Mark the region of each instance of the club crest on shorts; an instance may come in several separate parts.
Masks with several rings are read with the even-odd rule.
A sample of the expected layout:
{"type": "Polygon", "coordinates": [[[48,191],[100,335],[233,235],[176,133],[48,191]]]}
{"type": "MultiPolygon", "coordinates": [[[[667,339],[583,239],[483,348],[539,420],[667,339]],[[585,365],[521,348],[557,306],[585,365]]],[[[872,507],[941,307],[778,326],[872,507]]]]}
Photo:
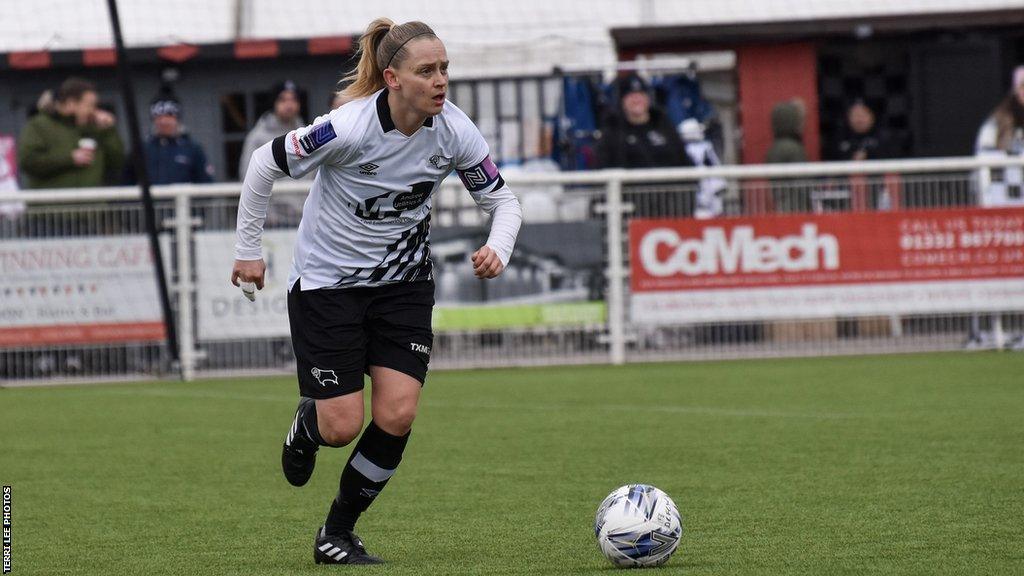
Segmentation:
{"type": "Polygon", "coordinates": [[[311,373],[321,386],[326,387],[329,383],[336,386],[339,384],[335,372],[332,370],[325,370],[314,367],[311,371],[311,373]]]}

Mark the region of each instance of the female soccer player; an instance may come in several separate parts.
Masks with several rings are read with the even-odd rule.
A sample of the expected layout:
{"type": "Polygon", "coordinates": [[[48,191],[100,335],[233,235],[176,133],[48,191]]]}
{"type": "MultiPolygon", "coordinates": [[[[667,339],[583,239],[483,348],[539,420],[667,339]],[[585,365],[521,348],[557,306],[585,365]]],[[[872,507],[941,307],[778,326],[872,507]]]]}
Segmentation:
{"type": "Polygon", "coordinates": [[[289,318],[301,399],[282,451],[283,474],[292,485],[302,486],[311,478],[319,446],[342,447],[358,437],[363,423],[363,374],[368,373],[372,382],[371,420],[352,451],[324,525],[317,530],[313,551],[316,564],[376,564],[382,560],[368,554],[353,530],[356,522],[396,471],[409,438],[427,368],[433,337],[431,326],[434,287],[429,249],[431,195],[454,168],[478,205],[492,217],[488,241],[470,257],[478,279],[496,278],[509,262],[521,222],[521,208],[488,155],[488,147],[477,128],[461,110],[446,100],[449,64],[445,47],[428,25],[416,21],[398,25],[383,17],[372,22],[360,41],[360,59],[345,94],[354,100],[256,150],[244,179],[237,221],[236,259],[231,277],[233,283],[252,282],[262,290],[265,271],[261,250],[261,233],[274,180],[286,176],[296,178],[320,168],[304,206],[289,281],[289,318]]]}

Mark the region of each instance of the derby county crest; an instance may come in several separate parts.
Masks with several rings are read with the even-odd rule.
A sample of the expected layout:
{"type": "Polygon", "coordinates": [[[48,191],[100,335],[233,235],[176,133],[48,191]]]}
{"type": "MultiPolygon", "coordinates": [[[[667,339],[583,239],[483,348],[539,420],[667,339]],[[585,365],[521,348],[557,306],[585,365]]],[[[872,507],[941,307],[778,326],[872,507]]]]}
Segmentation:
{"type": "Polygon", "coordinates": [[[429,163],[436,168],[442,170],[450,170],[452,158],[446,157],[439,154],[434,154],[429,159],[429,163]]]}

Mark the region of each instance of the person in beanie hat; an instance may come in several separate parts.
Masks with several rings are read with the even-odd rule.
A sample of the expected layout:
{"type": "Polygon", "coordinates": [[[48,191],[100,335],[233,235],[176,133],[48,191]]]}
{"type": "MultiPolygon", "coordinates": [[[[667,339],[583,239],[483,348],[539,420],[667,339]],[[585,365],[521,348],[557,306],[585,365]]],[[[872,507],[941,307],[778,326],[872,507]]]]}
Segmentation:
{"type": "Polygon", "coordinates": [[[618,79],[616,86],[620,104],[618,112],[610,117],[603,128],[598,146],[598,156],[601,167],[647,168],[693,165],[677,132],[667,116],[661,110],[652,107],[647,83],[635,73],[618,79]]]}
{"type": "MultiPolygon", "coordinates": [[[[207,160],[204,150],[184,131],[181,121],[183,109],[179,100],[168,90],[164,89],[151,101],[149,109],[152,125],[152,133],[144,145],[147,170],[150,183],[155,185],[181,183],[205,183],[212,182],[213,169],[207,160]]],[[[129,163],[126,172],[126,184],[137,184],[137,179],[133,165],[129,163]]]]}
{"type": "Polygon", "coordinates": [[[257,148],[279,136],[306,125],[301,115],[300,89],[292,80],[285,80],[272,86],[271,93],[274,97],[273,109],[262,114],[251,131],[246,136],[239,162],[239,180],[244,179],[252,154],[257,148]]]}
{"type": "MultiPolygon", "coordinates": [[[[615,86],[619,101],[618,110],[608,116],[603,123],[597,145],[598,167],[645,168],[694,166],[675,127],[666,113],[652,105],[647,83],[639,75],[631,74],[617,80],[615,86]]],[[[677,181],[624,186],[624,201],[635,203],[635,216],[689,216],[693,214],[695,198],[692,186],[682,185],[677,181]],[[659,188],[658,192],[637,192],[646,188],[659,188]]]]}

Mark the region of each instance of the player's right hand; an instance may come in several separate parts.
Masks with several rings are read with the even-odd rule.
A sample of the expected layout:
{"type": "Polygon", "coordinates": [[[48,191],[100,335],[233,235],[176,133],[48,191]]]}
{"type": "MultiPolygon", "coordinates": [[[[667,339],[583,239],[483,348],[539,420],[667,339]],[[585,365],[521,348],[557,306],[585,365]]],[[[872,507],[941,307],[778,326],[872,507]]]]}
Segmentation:
{"type": "Polygon", "coordinates": [[[262,290],[264,286],[264,282],[266,267],[263,259],[255,260],[239,260],[235,259],[230,281],[236,286],[240,286],[240,282],[251,282],[255,284],[257,289],[262,290]]]}

